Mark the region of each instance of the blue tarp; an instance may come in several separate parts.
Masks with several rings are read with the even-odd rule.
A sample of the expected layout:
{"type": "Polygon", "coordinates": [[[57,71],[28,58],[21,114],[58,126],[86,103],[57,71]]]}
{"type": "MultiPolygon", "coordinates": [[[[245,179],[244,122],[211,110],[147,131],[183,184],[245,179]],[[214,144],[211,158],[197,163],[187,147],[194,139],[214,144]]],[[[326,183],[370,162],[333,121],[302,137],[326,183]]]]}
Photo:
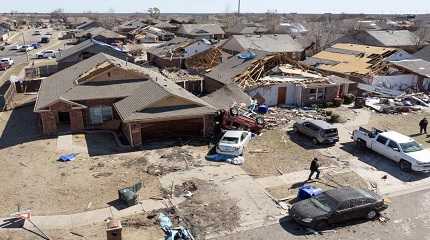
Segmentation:
{"type": "Polygon", "coordinates": [[[247,52],[243,52],[238,55],[238,58],[247,60],[254,59],[256,56],[256,54],[250,51],[245,51],[247,52]]]}
{"type": "Polygon", "coordinates": [[[59,157],[59,161],[65,162],[72,161],[76,159],[77,154],[71,153],[73,154],[66,154],[62,155],[59,157]]]}

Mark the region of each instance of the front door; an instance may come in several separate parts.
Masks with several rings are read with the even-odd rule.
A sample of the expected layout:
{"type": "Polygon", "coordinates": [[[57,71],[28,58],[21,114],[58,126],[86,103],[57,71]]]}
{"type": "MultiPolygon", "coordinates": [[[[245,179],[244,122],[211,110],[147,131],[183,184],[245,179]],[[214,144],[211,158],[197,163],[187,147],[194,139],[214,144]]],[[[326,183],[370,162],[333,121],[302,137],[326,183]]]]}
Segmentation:
{"type": "Polygon", "coordinates": [[[286,92],[287,88],[285,87],[279,87],[278,89],[278,93],[277,104],[280,105],[285,104],[286,100],[286,92]]]}

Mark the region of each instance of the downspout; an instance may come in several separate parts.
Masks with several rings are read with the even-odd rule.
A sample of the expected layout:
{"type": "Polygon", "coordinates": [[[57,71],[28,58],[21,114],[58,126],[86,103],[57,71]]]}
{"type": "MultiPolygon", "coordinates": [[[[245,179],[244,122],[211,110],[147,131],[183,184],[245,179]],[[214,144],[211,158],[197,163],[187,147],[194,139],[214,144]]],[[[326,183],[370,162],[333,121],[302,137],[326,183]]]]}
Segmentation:
{"type": "Polygon", "coordinates": [[[128,124],[129,132],[130,139],[130,143],[131,147],[134,147],[134,145],[132,133],[131,128],[131,124],[128,124]]]}

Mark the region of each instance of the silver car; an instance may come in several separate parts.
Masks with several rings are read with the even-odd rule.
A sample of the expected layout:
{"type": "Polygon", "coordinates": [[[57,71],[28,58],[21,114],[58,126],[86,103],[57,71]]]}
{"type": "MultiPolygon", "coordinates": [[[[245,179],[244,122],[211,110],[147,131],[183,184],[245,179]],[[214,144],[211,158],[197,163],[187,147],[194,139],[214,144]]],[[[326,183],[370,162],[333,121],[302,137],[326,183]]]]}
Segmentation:
{"type": "Polygon", "coordinates": [[[339,141],[338,131],[336,127],[324,121],[320,120],[308,119],[300,120],[295,123],[293,127],[296,132],[303,134],[311,138],[314,144],[324,144],[322,143],[334,144],[339,141]]]}

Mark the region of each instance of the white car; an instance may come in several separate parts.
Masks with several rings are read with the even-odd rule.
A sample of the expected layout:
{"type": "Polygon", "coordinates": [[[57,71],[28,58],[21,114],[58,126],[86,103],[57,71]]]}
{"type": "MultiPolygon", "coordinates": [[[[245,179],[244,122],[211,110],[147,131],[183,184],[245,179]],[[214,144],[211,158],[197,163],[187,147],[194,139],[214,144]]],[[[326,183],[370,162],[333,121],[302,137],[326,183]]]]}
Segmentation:
{"type": "Polygon", "coordinates": [[[41,52],[37,54],[36,53],[36,57],[39,59],[52,58],[56,58],[56,52],[53,50],[46,50],[41,52]]]}
{"type": "Polygon", "coordinates": [[[234,156],[241,156],[243,153],[244,149],[249,142],[251,138],[251,132],[245,131],[226,131],[225,133],[219,142],[216,148],[216,152],[219,154],[234,156]]]}
{"type": "Polygon", "coordinates": [[[370,131],[362,128],[353,131],[353,138],[355,142],[376,152],[398,163],[402,171],[430,172],[430,150],[422,148],[414,139],[394,131],[382,131],[375,129],[374,131],[370,131]]]}
{"type": "Polygon", "coordinates": [[[13,59],[9,58],[1,58],[0,61],[1,63],[5,63],[9,65],[10,66],[12,66],[14,63],[13,59]]]}
{"type": "Polygon", "coordinates": [[[21,49],[22,46],[18,44],[16,45],[11,46],[11,48],[9,49],[13,50],[17,50],[21,49]]]}
{"type": "Polygon", "coordinates": [[[22,52],[27,52],[32,50],[35,48],[29,45],[24,45],[18,50],[22,52]]]}

